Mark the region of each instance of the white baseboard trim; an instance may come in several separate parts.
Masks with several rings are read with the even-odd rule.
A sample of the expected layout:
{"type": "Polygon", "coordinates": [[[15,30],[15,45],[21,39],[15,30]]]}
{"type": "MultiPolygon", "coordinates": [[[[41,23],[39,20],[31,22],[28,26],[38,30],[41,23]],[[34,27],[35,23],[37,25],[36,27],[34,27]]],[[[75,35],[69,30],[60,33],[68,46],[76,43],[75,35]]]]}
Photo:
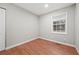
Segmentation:
{"type": "Polygon", "coordinates": [[[76,49],[79,55],[79,50],[76,46],[76,49]]]}
{"type": "Polygon", "coordinates": [[[42,37],[38,37],[42,39],[43,39],[54,42],[65,45],[70,46],[75,48],[75,45],[69,44],[70,43],[65,43],[57,41],[50,39],[49,39],[42,37]]]}
{"type": "Polygon", "coordinates": [[[5,48],[5,50],[13,48],[23,44],[29,42],[33,40],[35,40],[39,38],[50,41],[61,44],[69,46],[76,48],[76,49],[79,54],[79,49],[74,45],[67,43],[65,43],[53,40],[46,38],[42,37],[38,37],[36,38],[30,39],[20,43],[13,45],[9,47],[5,48]]]}
{"type": "Polygon", "coordinates": [[[9,47],[6,47],[5,50],[13,48],[23,44],[29,42],[33,40],[35,40],[39,37],[31,39],[30,39],[20,43],[13,45],[9,47]]]}
{"type": "Polygon", "coordinates": [[[42,37],[39,37],[31,39],[25,41],[11,46],[4,49],[6,50],[16,47],[25,43],[29,42],[33,40],[35,40],[39,38],[50,41],[61,44],[69,46],[76,48],[76,49],[79,54],[79,49],[74,45],[70,44],[57,41],[49,39],[42,37]]]}

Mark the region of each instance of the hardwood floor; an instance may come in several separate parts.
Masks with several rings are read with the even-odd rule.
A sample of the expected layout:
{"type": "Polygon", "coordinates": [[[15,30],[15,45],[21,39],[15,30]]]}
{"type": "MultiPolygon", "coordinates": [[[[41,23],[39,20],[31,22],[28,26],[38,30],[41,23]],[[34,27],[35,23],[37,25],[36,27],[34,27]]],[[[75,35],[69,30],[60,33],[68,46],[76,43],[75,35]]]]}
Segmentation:
{"type": "Polygon", "coordinates": [[[0,52],[0,55],[78,55],[78,54],[75,48],[68,46],[60,44],[53,42],[42,39],[38,38],[40,39],[37,39],[27,43],[21,45],[11,49],[3,51],[0,52]]]}

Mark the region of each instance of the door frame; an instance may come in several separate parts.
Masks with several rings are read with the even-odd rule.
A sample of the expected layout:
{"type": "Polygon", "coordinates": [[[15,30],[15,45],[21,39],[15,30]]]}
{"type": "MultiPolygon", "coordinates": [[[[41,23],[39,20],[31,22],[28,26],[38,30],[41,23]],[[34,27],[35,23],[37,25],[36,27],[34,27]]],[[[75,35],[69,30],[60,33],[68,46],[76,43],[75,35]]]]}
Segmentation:
{"type": "Polygon", "coordinates": [[[4,26],[5,24],[4,33],[5,31],[4,35],[4,39],[5,43],[4,42],[5,45],[3,50],[0,51],[2,51],[6,49],[6,38],[5,40],[6,34],[6,8],[2,7],[0,7],[1,9],[5,10],[5,15],[4,26]]]}

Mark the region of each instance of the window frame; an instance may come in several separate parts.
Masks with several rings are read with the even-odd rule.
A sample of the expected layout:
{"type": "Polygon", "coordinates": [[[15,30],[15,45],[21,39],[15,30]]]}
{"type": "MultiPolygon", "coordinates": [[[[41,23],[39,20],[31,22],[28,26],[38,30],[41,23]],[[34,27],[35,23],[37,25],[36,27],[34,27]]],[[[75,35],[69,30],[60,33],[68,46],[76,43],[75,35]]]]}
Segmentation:
{"type": "Polygon", "coordinates": [[[67,12],[65,12],[51,16],[51,32],[54,33],[63,34],[67,34],[67,12]],[[57,20],[60,21],[62,19],[66,20],[65,21],[64,25],[65,23],[65,31],[64,32],[60,31],[56,31],[52,30],[55,28],[52,26],[56,25],[52,23],[56,20],[57,22],[57,20]],[[55,17],[60,16],[62,15],[64,16],[57,19],[55,19],[55,17]]]}

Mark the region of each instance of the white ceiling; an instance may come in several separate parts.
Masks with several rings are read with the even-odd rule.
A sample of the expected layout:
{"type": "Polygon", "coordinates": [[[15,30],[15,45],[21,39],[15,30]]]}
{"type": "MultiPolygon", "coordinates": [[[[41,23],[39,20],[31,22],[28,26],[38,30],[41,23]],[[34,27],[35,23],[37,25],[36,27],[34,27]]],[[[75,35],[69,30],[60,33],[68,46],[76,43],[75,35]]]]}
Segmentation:
{"type": "Polygon", "coordinates": [[[49,6],[47,8],[43,7],[45,6],[43,5],[47,3],[16,3],[15,5],[19,6],[33,13],[37,15],[41,15],[55,10],[69,6],[73,4],[74,3],[48,3],[49,6]]]}

